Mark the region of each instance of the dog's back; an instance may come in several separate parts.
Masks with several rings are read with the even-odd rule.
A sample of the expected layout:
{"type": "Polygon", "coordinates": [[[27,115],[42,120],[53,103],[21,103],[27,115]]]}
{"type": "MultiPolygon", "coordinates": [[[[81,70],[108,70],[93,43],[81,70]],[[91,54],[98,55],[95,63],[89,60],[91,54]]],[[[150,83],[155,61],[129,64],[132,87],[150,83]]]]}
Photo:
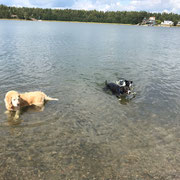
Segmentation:
{"type": "Polygon", "coordinates": [[[125,93],[125,89],[122,87],[121,87],[118,85],[114,83],[106,83],[106,87],[110,90],[111,90],[111,91],[114,95],[119,96],[125,93]]]}
{"type": "Polygon", "coordinates": [[[53,100],[59,100],[56,98],[52,98],[48,96],[43,92],[39,91],[35,91],[33,92],[28,92],[20,95],[22,99],[28,103],[30,105],[42,104],[46,101],[53,100]]]}

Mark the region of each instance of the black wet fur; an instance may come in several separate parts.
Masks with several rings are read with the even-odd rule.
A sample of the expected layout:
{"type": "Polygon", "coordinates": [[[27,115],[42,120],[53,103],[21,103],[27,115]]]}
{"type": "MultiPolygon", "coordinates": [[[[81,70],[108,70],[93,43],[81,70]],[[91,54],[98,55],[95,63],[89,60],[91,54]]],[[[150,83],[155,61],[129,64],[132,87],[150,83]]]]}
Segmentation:
{"type": "Polygon", "coordinates": [[[128,90],[130,90],[129,86],[130,82],[128,81],[127,80],[128,86],[126,85],[125,87],[121,87],[115,83],[107,83],[107,81],[105,81],[106,88],[110,90],[113,94],[117,96],[118,98],[123,95],[128,95],[128,90]]]}

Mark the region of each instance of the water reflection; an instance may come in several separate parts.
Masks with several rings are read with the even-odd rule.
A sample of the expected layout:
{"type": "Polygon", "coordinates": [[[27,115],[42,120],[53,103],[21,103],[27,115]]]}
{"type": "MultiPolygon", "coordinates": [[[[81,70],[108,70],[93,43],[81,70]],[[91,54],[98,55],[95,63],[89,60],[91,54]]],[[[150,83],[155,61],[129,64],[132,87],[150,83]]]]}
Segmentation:
{"type": "Polygon", "coordinates": [[[7,121],[10,126],[13,125],[19,125],[23,122],[22,115],[25,113],[29,113],[40,112],[44,111],[45,105],[41,107],[33,105],[31,106],[29,106],[21,108],[21,110],[15,111],[6,111],[5,113],[7,117],[7,121]]]}
{"type": "Polygon", "coordinates": [[[8,112],[5,112],[5,113],[7,117],[7,122],[9,126],[13,126],[20,125],[23,121],[19,116],[17,119],[16,114],[16,112],[10,112],[12,111],[8,112]]]}

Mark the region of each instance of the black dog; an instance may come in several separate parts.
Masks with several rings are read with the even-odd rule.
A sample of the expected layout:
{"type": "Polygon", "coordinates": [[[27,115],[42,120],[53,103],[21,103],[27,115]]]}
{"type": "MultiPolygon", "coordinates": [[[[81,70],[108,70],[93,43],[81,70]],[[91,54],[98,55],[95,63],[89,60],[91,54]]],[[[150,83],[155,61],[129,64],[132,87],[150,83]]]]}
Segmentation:
{"type": "Polygon", "coordinates": [[[123,95],[127,95],[131,94],[131,89],[133,81],[121,80],[119,80],[114,83],[110,82],[112,83],[107,83],[107,81],[105,82],[107,89],[108,89],[115,95],[119,98],[121,98],[119,97],[123,95]]]}

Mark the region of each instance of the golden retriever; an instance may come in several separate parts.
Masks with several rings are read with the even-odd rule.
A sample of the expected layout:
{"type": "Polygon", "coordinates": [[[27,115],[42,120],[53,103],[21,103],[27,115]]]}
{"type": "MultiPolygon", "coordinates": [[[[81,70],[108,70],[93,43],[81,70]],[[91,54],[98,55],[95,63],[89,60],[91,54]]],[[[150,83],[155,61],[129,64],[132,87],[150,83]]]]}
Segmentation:
{"type": "Polygon", "coordinates": [[[48,96],[44,93],[40,91],[30,92],[23,93],[21,94],[16,91],[10,91],[6,93],[4,101],[5,103],[6,109],[9,111],[16,111],[23,107],[30,106],[35,105],[33,106],[43,107],[46,101],[53,100],[59,100],[56,98],[52,98],[48,96]]]}

